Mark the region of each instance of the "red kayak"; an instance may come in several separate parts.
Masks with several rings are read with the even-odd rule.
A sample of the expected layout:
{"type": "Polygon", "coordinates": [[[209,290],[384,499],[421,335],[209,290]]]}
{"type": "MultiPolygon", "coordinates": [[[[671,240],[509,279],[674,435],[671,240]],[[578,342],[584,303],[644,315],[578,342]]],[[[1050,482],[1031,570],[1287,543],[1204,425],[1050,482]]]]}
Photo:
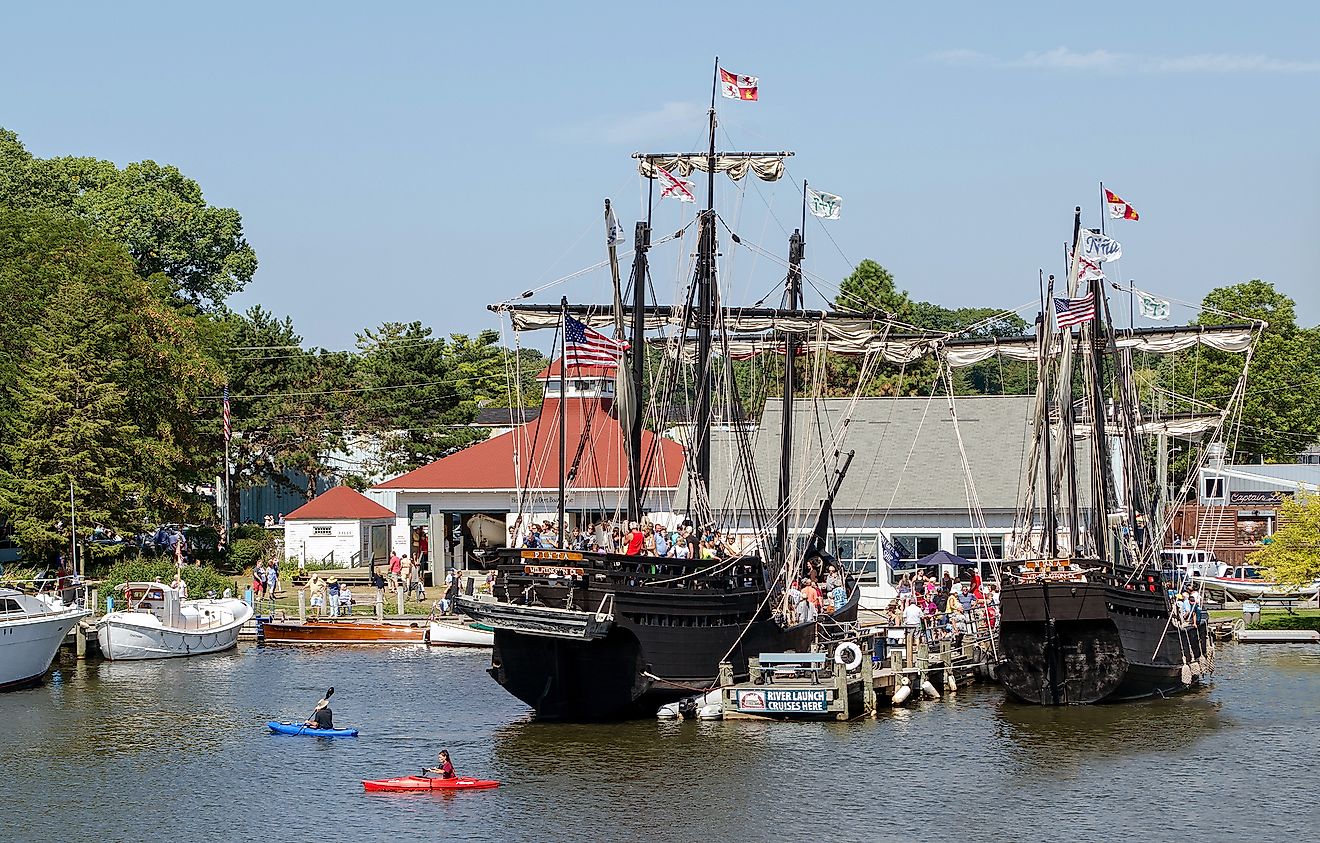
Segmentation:
{"type": "Polygon", "coordinates": [[[421,776],[404,776],[380,780],[364,780],[362,783],[366,791],[420,791],[441,790],[486,789],[498,787],[500,782],[492,780],[483,780],[464,777],[448,778],[436,778],[421,776]]]}

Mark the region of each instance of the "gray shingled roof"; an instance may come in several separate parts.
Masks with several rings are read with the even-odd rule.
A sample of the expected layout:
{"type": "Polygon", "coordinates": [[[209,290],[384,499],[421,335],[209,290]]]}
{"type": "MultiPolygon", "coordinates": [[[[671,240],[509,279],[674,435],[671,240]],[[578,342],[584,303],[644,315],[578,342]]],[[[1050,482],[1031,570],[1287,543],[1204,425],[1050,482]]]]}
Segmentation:
{"type": "MultiPolygon", "coordinates": [[[[857,452],[836,502],[835,511],[967,511],[967,495],[964,471],[947,399],[941,396],[933,398],[859,398],[841,448],[857,452]]],[[[1030,445],[1033,396],[969,396],[956,399],[957,423],[982,510],[1012,511],[1016,508],[1030,445]]],[[[772,505],[777,485],[781,401],[768,400],[753,444],[755,468],[767,503],[772,505]]],[[[833,429],[841,424],[851,399],[829,399],[801,403],[795,406],[795,440],[816,454],[820,454],[820,428],[833,429]]],[[[712,499],[717,505],[727,496],[734,474],[732,452],[733,432],[717,429],[712,435],[712,499]]],[[[822,480],[817,500],[825,494],[822,480]]]]}

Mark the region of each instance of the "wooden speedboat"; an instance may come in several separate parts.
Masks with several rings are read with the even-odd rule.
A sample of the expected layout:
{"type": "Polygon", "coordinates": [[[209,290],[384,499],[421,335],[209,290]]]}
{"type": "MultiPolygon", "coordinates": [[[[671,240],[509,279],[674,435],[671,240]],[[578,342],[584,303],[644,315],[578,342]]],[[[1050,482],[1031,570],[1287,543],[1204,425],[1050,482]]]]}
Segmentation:
{"type": "Polygon", "coordinates": [[[369,622],[350,620],[313,619],[305,621],[265,622],[261,624],[261,636],[266,644],[381,644],[424,643],[428,625],[423,622],[369,622]]]}

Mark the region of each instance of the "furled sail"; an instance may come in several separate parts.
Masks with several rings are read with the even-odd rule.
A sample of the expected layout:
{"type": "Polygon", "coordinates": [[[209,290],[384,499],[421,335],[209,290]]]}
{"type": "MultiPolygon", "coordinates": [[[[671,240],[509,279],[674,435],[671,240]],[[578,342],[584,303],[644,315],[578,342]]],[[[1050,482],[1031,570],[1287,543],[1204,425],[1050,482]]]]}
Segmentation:
{"type": "MultiPolygon", "coordinates": [[[[1181,439],[1197,439],[1202,434],[1218,428],[1223,422],[1224,418],[1223,414],[1199,414],[1154,420],[1139,421],[1134,426],[1134,432],[1139,435],[1153,435],[1162,434],[1181,439]]],[[[1092,429],[1090,423],[1074,422],[1073,433],[1076,438],[1089,437],[1092,429]]],[[[1124,432],[1119,425],[1107,422],[1105,433],[1110,436],[1121,436],[1124,432]]]]}
{"type": "MultiPolygon", "coordinates": [[[[1234,353],[1245,353],[1251,346],[1257,324],[1226,325],[1139,329],[1115,332],[1115,344],[1118,349],[1163,354],[1178,352],[1200,345],[1216,350],[1234,353]]],[[[943,353],[949,365],[958,368],[969,366],[997,356],[1010,360],[1035,361],[1038,355],[1038,339],[1034,336],[969,340],[954,340],[945,344],[943,353]]],[[[1047,356],[1053,357],[1060,353],[1062,346],[1060,339],[1056,334],[1047,356]]],[[[1075,347],[1080,337],[1070,335],[1075,347]]]]}
{"type": "MultiPolygon", "coordinates": [[[[771,153],[744,153],[738,154],[720,153],[715,156],[715,172],[725,174],[735,181],[743,179],[749,172],[764,181],[771,182],[779,180],[785,173],[785,158],[791,156],[791,152],[771,153]]],[[[655,155],[636,155],[639,159],[638,171],[643,177],[655,179],[657,166],[682,177],[689,177],[696,169],[706,173],[709,168],[709,156],[705,153],[675,153],[655,155]]]]}

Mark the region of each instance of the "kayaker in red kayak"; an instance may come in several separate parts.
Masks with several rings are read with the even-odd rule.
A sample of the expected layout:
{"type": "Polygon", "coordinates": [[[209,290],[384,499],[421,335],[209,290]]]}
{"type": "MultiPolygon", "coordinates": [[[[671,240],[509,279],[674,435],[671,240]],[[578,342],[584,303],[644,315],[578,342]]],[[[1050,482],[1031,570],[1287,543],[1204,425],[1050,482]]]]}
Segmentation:
{"type": "Polygon", "coordinates": [[[423,771],[429,775],[433,775],[442,779],[449,779],[456,778],[456,774],[448,752],[447,750],[441,750],[438,755],[437,759],[439,763],[439,767],[427,768],[423,771]]]}

